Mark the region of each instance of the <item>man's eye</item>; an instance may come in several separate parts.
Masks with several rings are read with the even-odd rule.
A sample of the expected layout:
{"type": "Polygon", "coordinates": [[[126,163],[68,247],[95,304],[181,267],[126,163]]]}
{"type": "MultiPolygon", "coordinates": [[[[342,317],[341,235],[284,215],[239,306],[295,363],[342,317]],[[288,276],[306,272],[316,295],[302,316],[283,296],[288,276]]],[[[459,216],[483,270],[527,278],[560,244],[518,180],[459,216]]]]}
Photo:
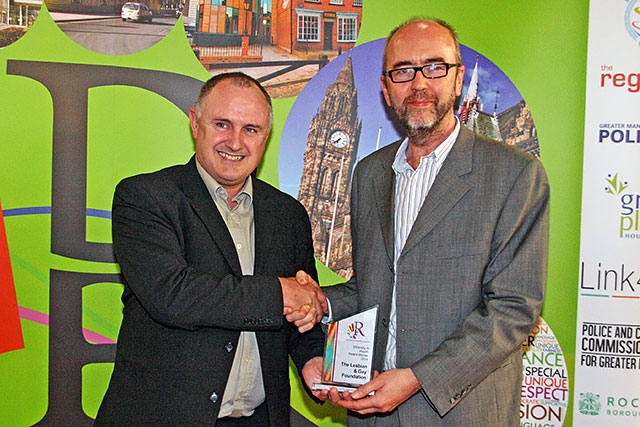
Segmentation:
{"type": "Polygon", "coordinates": [[[411,68],[403,68],[405,69],[400,69],[396,70],[396,73],[399,75],[409,75],[413,73],[415,71],[411,68]]]}

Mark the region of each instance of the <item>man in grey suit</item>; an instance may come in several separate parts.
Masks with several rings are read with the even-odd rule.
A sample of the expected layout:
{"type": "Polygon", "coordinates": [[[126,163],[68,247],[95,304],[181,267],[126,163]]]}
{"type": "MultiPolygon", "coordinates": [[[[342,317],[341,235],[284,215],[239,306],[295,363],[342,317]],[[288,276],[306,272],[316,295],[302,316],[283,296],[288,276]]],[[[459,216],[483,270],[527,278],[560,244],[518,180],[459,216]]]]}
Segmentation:
{"type": "Polygon", "coordinates": [[[323,288],[330,304],[332,318],[336,319],[379,303],[380,310],[374,366],[380,373],[351,394],[333,389],[313,393],[349,409],[349,426],[518,426],[522,373],[521,345],[538,320],[543,300],[547,268],[549,187],[541,162],[517,148],[481,137],[462,127],[454,114],[455,98],[461,94],[464,74],[457,37],[450,25],[438,20],[412,20],[394,31],[386,42],[383,61],[382,90],[387,104],[393,109],[406,131],[407,137],[383,148],[360,161],[354,174],[351,201],[354,277],[345,284],[323,288]]]}
{"type": "Polygon", "coordinates": [[[125,282],[123,319],[118,339],[116,358],[111,381],[97,416],[95,426],[267,426],[280,427],[289,425],[289,355],[306,380],[311,360],[321,361],[324,335],[316,324],[327,305],[320,288],[301,285],[292,277],[305,271],[317,279],[309,219],[302,204],[252,175],[264,153],[272,121],[271,98],[258,82],[241,72],[217,75],[205,83],[189,116],[197,151],[188,163],[125,179],[117,186],[113,204],[113,245],[125,282]],[[296,325],[286,321],[283,315],[294,308],[303,314],[296,325]]]}

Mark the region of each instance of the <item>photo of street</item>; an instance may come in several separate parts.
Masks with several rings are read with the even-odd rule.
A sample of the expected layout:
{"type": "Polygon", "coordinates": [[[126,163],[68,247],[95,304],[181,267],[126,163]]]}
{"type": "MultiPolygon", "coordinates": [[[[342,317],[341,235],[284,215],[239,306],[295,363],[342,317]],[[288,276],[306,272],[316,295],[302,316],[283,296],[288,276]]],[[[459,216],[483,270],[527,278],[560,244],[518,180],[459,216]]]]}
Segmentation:
{"type": "Polygon", "coordinates": [[[164,38],[175,25],[178,19],[175,15],[154,16],[152,22],[139,22],[120,19],[120,15],[93,15],[57,12],[50,12],[51,16],[66,35],[81,46],[98,53],[113,55],[124,55],[136,53],[151,47],[164,38]]]}
{"type": "MultiPolygon", "coordinates": [[[[155,45],[178,25],[184,28],[184,34],[194,54],[205,69],[212,75],[232,71],[243,71],[261,82],[273,98],[296,97],[309,80],[333,59],[355,46],[361,25],[363,0],[317,0],[294,4],[287,0],[211,0],[205,3],[192,0],[145,0],[141,2],[126,2],[122,0],[45,0],[46,10],[65,35],[81,46],[94,52],[111,55],[128,55],[143,51],[155,45]]],[[[0,47],[8,45],[21,37],[36,20],[42,9],[42,0],[0,0],[2,15],[0,26],[0,47]]]]}

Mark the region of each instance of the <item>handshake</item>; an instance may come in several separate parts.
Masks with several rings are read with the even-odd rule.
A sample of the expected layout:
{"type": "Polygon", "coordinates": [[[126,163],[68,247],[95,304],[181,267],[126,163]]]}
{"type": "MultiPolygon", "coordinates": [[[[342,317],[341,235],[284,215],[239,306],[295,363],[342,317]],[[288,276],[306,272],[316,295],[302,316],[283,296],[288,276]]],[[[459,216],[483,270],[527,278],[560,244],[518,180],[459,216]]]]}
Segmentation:
{"type": "Polygon", "coordinates": [[[305,272],[301,270],[296,273],[296,278],[279,278],[282,290],[284,306],[283,314],[289,322],[293,323],[298,329],[302,333],[312,329],[315,324],[319,322],[328,311],[328,303],[323,291],[315,280],[305,272]]]}

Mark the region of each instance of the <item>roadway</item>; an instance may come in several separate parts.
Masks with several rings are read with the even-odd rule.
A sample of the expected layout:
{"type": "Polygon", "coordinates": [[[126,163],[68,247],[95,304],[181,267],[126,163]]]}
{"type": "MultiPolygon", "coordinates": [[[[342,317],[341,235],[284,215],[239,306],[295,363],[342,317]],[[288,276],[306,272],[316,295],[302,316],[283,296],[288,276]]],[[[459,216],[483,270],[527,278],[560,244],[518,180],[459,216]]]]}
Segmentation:
{"type": "Polygon", "coordinates": [[[154,17],[152,23],[142,23],[123,21],[118,17],[93,17],[89,19],[72,19],[67,15],[59,19],[54,18],[59,26],[65,34],[77,43],[86,48],[99,53],[114,55],[124,55],[139,52],[152,46],[162,39],[175,25],[177,18],[173,17],[154,17]]]}

